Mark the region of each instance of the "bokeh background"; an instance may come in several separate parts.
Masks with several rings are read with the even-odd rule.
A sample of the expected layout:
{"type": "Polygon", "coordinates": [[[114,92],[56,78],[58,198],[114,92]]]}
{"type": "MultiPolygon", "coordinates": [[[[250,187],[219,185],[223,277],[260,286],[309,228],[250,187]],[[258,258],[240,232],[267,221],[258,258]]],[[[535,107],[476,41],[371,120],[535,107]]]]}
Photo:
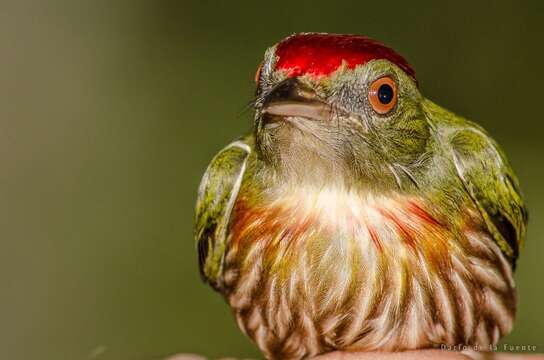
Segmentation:
{"type": "Polygon", "coordinates": [[[216,151],[251,127],[251,113],[245,109],[254,92],[253,75],[266,47],[292,32],[317,31],[365,34],[389,44],[407,57],[416,69],[423,93],[434,101],[479,122],[493,134],[504,147],[520,177],[530,211],[528,239],[516,273],[519,295],[519,313],[514,332],[503,341],[510,344],[532,344],[544,353],[544,236],[543,45],[544,2],[540,1],[352,1],[312,0],[223,2],[217,1],[3,1],[0,6],[0,358],[14,360],[153,360],[178,352],[192,352],[212,356],[259,357],[255,347],[240,333],[224,301],[199,280],[192,230],[193,209],[197,186],[207,163],[216,151]]]}

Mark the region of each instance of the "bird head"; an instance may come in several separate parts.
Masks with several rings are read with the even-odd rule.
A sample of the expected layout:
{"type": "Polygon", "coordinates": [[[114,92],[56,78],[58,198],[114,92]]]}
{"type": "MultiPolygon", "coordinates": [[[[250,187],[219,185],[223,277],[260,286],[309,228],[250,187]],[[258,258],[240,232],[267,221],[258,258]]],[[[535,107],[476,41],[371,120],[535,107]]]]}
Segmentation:
{"type": "Polygon", "coordinates": [[[419,91],[414,71],[404,58],[390,48],[364,36],[314,33],[301,33],[288,37],[267,50],[263,61],[256,73],[257,93],[255,104],[255,131],[257,148],[263,158],[278,173],[295,180],[321,183],[340,182],[350,184],[364,182],[382,187],[386,185],[397,186],[400,178],[406,174],[425,157],[429,135],[429,130],[422,105],[423,98],[419,91]]]}

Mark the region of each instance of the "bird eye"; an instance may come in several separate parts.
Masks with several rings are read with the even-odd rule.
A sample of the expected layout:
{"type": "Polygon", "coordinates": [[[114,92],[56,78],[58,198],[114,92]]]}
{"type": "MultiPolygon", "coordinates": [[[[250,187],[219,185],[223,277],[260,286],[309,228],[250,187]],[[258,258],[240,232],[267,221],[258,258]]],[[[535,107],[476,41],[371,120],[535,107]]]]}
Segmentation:
{"type": "Polygon", "coordinates": [[[382,115],[387,113],[392,110],[395,106],[397,102],[397,86],[395,82],[392,78],[388,77],[383,77],[374,81],[370,86],[368,97],[370,104],[375,112],[382,115]]]}
{"type": "Polygon", "coordinates": [[[255,74],[255,82],[258,86],[260,78],[262,69],[263,67],[263,63],[260,63],[255,74]]]}

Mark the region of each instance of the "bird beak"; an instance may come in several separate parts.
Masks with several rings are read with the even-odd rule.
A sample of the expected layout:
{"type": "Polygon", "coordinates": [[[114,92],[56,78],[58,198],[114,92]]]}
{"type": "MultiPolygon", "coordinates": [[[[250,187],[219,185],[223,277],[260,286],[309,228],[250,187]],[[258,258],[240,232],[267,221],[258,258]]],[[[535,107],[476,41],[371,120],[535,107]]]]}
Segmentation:
{"type": "Polygon", "coordinates": [[[268,94],[266,95],[263,107],[261,111],[265,116],[268,121],[275,121],[289,117],[300,117],[313,120],[326,121],[331,119],[332,114],[330,105],[319,99],[315,91],[303,85],[295,78],[289,78],[281,83],[268,94]]]}

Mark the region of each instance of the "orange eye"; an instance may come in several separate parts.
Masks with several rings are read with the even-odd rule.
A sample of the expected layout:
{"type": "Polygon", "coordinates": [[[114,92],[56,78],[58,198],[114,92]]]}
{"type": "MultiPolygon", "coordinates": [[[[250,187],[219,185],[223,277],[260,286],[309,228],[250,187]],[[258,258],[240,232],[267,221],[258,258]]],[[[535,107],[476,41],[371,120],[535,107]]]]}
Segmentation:
{"type": "Polygon", "coordinates": [[[255,83],[258,84],[259,84],[260,76],[261,76],[261,72],[263,67],[263,63],[260,63],[255,74],[255,83]]]}
{"type": "Polygon", "coordinates": [[[392,78],[388,77],[383,77],[374,81],[370,86],[368,97],[370,104],[375,112],[382,115],[387,113],[392,110],[395,106],[397,102],[397,86],[395,82],[392,78]]]}

